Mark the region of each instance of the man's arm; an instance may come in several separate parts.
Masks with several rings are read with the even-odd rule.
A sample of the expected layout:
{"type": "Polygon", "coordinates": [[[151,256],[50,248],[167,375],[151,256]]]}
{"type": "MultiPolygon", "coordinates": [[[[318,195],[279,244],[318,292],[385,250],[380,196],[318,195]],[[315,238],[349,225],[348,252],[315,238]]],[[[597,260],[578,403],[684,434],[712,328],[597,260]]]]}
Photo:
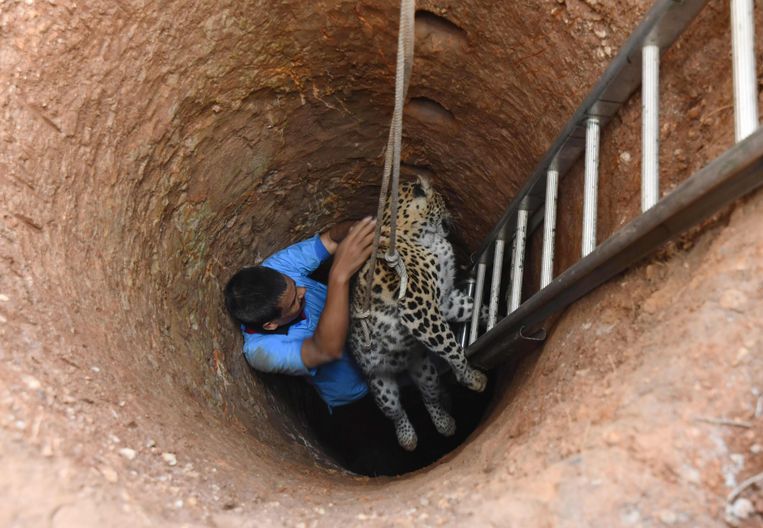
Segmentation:
{"type": "Polygon", "coordinates": [[[258,371],[293,375],[305,375],[309,374],[302,362],[301,353],[302,339],[296,338],[290,339],[284,335],[274,335],[262,334],[250,335],[244,334],[244,356],[249,364],[258,371]]]}
{"type": "MultiPolygon", "coordinates": [[[[340,358],[343,351],[349,325],[349,283],[352,276],[365,262],[371,253],[376,222],[370,216],[349,227],[346,237],[342,235],[343,240],[333,247],[334,261],[330,271],[326,303],[313,336],[303,341],[301,352],[302,360],[306,368],[311,368],[340,358]]],[[[322,242],[325,234],[331,239],[330,230],[321,235],[322,242]]],[[[327,251],[332,252],[332,248],[326,245],[327,251]]],[[[342,233],[335,233],[338,237],[342,233]]]]}
{"type": "Polygon", "coordinates": [[[263,261],[261,265],[274,269],[279,272],[291,276],[306,276],[314,271],[323,261],[330,256],[319,236],[313,236],[313,237],[291,245],[274,253],[263,261]]]}

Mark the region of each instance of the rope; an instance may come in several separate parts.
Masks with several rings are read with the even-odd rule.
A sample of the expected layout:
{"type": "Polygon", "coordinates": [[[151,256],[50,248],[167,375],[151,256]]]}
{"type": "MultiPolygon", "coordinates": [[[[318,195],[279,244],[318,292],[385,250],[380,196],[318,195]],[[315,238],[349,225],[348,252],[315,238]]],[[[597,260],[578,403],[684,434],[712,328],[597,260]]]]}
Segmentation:
{"type": "MultiPolygon", "coordinates": [[[[396,270],[401,279],[398,300],[404,296],[407,285],[407,273],[396,249],[397,237],[396,233],[402,130],[402,119],[403,107],[409,84],[413,59],[415,0],[401,0],[396,70],[395,102],[385,155],[383,175],[377,210],[377,219],[382,219],[390,183],[390,174],[392,178],[390,197],[391,214],[390,223],[390,242],[385,258],[388,264],[396,270]]],[[[356,317],[365,318],[370,312],[371,290],[381,236],[382,222],[378,221],[376,226],[371,261],[366,281],[366,290],[361,312],[356,317]]]]}

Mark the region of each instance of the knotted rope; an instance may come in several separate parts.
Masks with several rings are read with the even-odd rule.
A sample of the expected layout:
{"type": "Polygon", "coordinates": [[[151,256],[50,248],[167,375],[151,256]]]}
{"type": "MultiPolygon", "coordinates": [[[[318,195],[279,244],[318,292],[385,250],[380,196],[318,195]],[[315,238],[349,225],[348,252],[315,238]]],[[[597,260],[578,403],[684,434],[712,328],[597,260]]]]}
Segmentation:
{"type": "MultiPolygon", "coordinates": [[[[415,0],[401,0],[396,70],[395,102],[385,155],[383,175],[377,210],[377,218],[382,220],[388,191],[390,191],[390,240],[388,249],[384,257],[388,265],[394,268],[400,277],[400,287],[397,300],[402,299],[407,288],[407,271],[396,249],[396,232],[401,149],[403,107],[409,84],[413,59],[415,0]],[[392,179],[390,189],[390,174],[392,179]]],[[[382,229],[382,221],[377,221],[369,270],[366,279],[366,288],[361,311],[355,317],[364,318],[370,314],[371,288],[375,270],[382,229]]]]}

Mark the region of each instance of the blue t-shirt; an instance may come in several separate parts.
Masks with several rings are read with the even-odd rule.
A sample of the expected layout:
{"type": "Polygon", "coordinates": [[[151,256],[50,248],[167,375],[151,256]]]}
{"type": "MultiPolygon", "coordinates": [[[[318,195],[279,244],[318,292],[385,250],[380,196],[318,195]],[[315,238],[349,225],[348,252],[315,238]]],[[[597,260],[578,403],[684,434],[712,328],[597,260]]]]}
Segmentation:
{"type": "Polygon", "coordinates": [[[260,333],[251,333],[242,326],[244,341],[243,351],[248,363],[259,371],[305,376],[330,408],[348,404],[367,395],[368,387],[357,366],[346,349],[340,359],[309,369],[304,366],[301,357],[302,342],[313,335],[326,302],[327,286],[307,277],[330,255],[317,235],[311,238],[295,244],[277,252],[263,261],[261,265],[275,270],[293,279],[298,287],[306,287],[304,312],[305,318],[290,325],[286,334],[260,333]]]}

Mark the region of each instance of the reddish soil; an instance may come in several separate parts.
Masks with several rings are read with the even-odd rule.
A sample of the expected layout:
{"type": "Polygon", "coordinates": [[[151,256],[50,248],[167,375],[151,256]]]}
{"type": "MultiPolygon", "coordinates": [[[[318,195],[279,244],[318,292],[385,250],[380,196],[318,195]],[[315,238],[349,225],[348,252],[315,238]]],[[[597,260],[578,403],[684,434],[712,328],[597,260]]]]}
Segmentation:
{"type": "MultiPolygon", "coordinates": [[[[631,271],[600,288],[551,322],[545,348],[505,378],[487,419],[463,445],[433,466],[402,477],[373,479],[351,475],[328,462],[287,397],[295,385],[256,376],[240,355],[240,337],[222,309],[220,288],[235,270],[342,217],[365,213],[374,202],[391,108],[397,9],[394,2],[276,2],[266,7],[252,2],[90,2],[25,0],[4,2],[0,9],[0,526],[332,526],[338,524],[520,526],[719,526],[725,522],[726,497],[733,487],[763,470],[763,194],[749,197],[631,271]]],[[[477,245],[649,6],[641,1],[529,0],[522,2],[418,2],[417,51],[405,124],[404,157],[408,169],[428,170],[458,216],[457,240],[466,254],[477,245]]],[[[713,0],[663,60],[662,189],[665,193],[732,144],[729,1],[713,0]]],[[[636,96],[602,136],[600,241],[638,212],[640,101],[636,96]]],[[[578,259],[580,167],[565,177],[560,194],[558,273],[578,259]]],[[[760,526],[763,498],[754,485],[740,494],[751,506],[743,526],[760,526]]]]}

